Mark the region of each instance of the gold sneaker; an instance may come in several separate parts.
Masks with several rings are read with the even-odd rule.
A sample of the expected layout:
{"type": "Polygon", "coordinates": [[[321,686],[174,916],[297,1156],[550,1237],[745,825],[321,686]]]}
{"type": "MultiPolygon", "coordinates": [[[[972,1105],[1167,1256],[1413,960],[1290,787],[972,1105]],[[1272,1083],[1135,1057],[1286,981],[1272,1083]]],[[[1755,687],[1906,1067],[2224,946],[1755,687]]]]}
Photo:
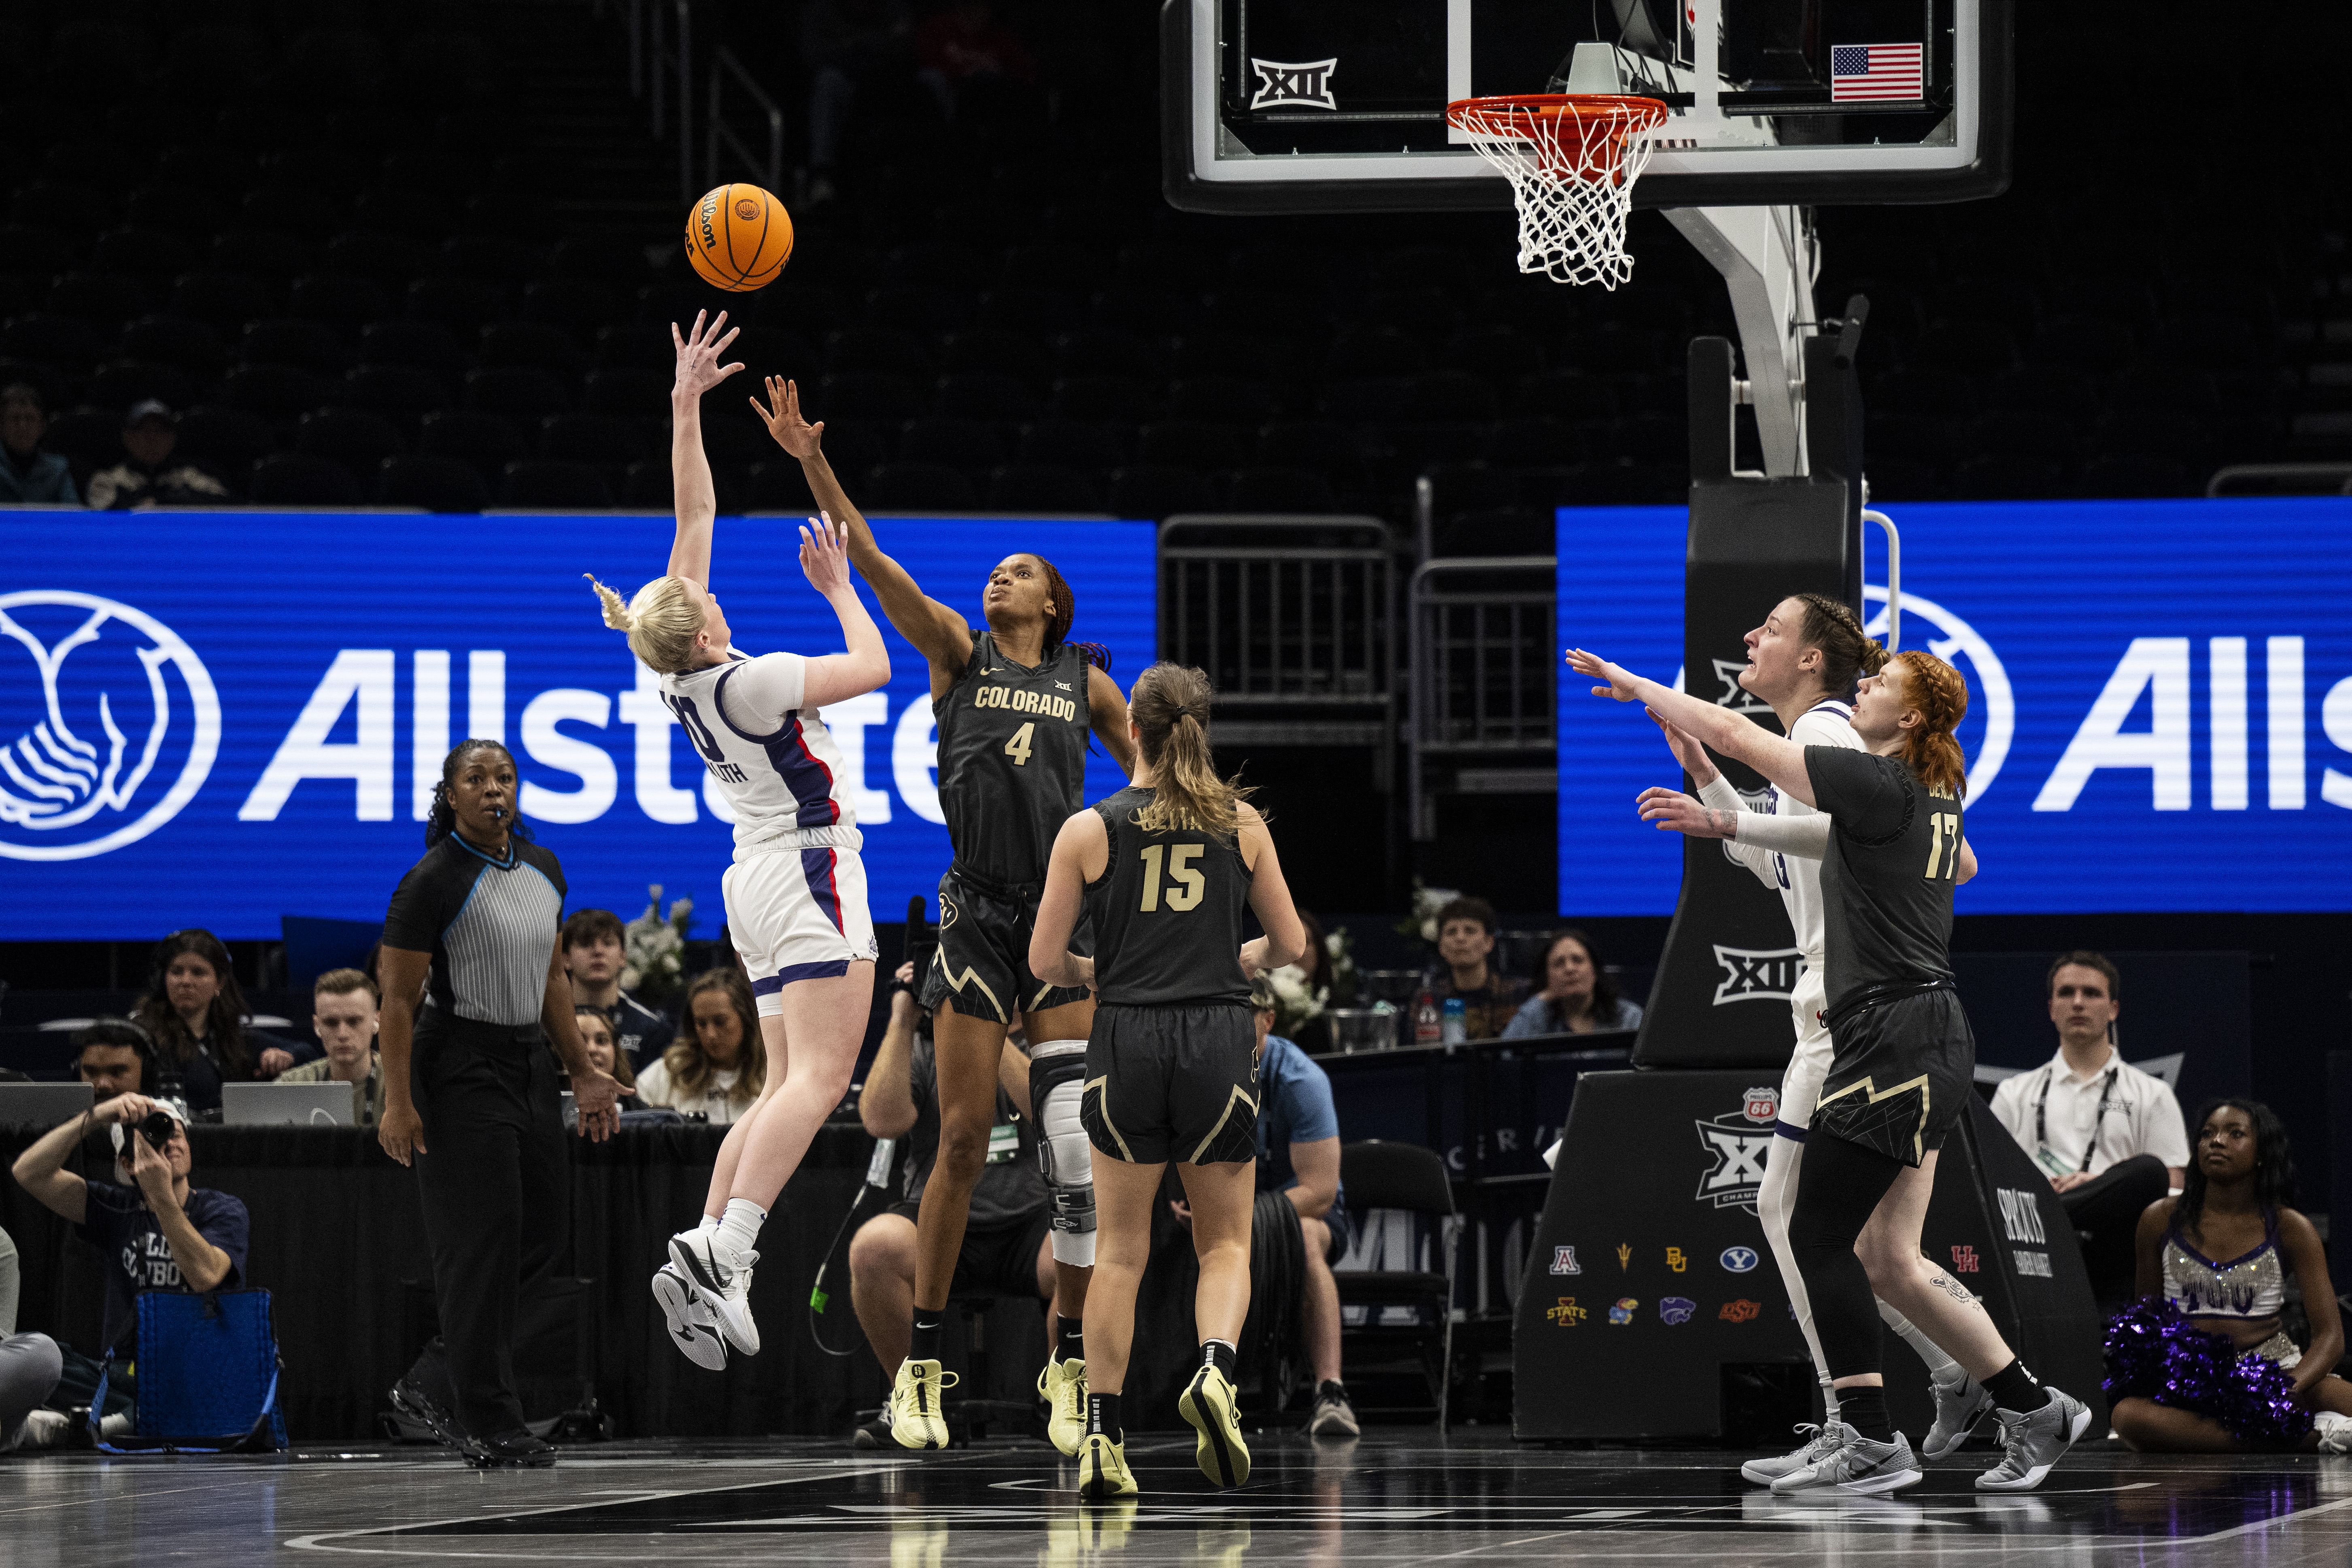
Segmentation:
{"type": "Polygon", "coordinates": [[[1079,1492],[1082,1500],[1095,1501],[1139,1496],[1140,1489],[1124,1459],[1123,1443],[1113,1443],[1107,1437],[1098,1434],[1083,1436],[1079,1451],[1079,1492]]]}
{"type": "Polygon", "coordinates": [[[888,1402],[889,1435],[902,1447],[919,1450],[946,1448],[950,1434],[944,1419],[941,1399],[943,1390],[955,1386],[960,1380],[956,1373],[943,1373],[939,1360],[918,1361],[911,1356],[901,1362],[888,1402]]]}
{"type": "Polygon", "coordinates": [[[1180,1397],[1179,1408],[1182,1417],[1197,1430],[1196,1458],[1204,1476],[1220,1488],[1235,1488],[1246,1483],[1251,1468],[1250,1456],[1241,1436],[1235,1416],[1236,1395],[1232,1384],[1213,1364],[1202,1364],[1180,1397]]]}
{"type": "Polygon", "coordinates": [[[1086,1430],[1087,1391],[1086,1363],[1081,1358],[1048,1362],[1037,1379],[1037,1394],[1050,1405],[1046,1434],[1057,1450],[1065,1456],[1076,1458],[1086,1430]]]}

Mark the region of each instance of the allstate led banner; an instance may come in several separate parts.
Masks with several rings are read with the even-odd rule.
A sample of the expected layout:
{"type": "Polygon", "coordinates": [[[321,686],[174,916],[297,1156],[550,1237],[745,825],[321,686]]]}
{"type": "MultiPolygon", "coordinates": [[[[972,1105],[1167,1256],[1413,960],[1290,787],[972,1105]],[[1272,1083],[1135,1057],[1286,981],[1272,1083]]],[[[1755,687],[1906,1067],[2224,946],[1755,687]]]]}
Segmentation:
{"type": "MultiPolygon", "coordinates": [[[[1885,504],[1903,536],[1901,646],[1930,648],[1967,677],[1971,707],[1959,736],[1969,762],[1969,834],[1986,870],[1958,894],[1960,912],[2339,910],[2352,906],[2352,499],[2322,499],[1885,504]]],[[[1559,684],[1559,899],[1563,914],[1668,914],[1681,881],[1681,841],[1635,819],[1634,796],[1679,775],[1654,727],[1562,670],[1559,684]]],[[[1643,674],[1672,681],[1682,660],[1685,512],[1681,508],[1560,509],[1557,520],[1559,640],[1595,649],[1643,674]]],[[[1734,707],[1753,702],[1735,684],[1745,653],[1735,642],[1682,679],[1685,689],[1734,707]]],[[[1881,538],[1867,529],[1869,630],[1887,631],[1881,538]]]]}
{"type": "MultiPolygon", "coordinates": [[[[696,933],[716,935],[731,832],[697,756],[580,574],[591,571],[626,595],[664,568],[673,529],[667,517],[157,512],[0,512],[0,941],[141,939],[198,924],[232,938],[276,937],[283,913],[377,920],[400,875],[422,851],[422,820],[446,750],[467,735],[502,738],[518,758],[523,818],[566,866],[571,906],[640,912],[651,882],[697,900],[696,933]]],[[[884,519],[875,532],[931,595],[978,621],[985,574],[1007,553],[1030,550],[1053,561],[1074,589],[1077,637],[1108,645],[1122,688],[1155,657],[1156,545],[1150,523],[884,519]]],[[[910,894],[932,895],[950,853],[939,806],[927,664],[887,624],[860,582],[893,658],[887,688],[824,710],[849,769],[875,913],[894,919],[910,894]]],[[[837,621],[799,571],[796,519],[719,519],[712,580],[742,650],[824,654],[844,647],[837,621]]],[[[1088,760],[1087,799],[1121,786],[1116,763],[1101,753],[1088,760]]]]}

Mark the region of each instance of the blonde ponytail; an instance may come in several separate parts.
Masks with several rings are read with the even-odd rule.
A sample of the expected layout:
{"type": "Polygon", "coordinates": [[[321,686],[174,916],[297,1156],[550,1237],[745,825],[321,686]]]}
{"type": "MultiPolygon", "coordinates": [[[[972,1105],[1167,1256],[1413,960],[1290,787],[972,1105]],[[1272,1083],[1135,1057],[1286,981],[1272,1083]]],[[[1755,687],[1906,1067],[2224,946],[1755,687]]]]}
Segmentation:
{"type": "Polygon", "coordinates": [[[599,598],[604,626],[625,633],[631,651],[650,668],[661,674],[680,674],[693,668],[696,638],[704,627],[704,610],[696,602],[688,580],[669,575],[649,582],[625,605],[617,594],[589,574],[583,574],[599,598]]]}
{"type": "Polygon", "coordinates": [[[1216,774],[1207,723],[1213,694],[1203,670],[1163,661],[1150,667],[1139,677],[1130,697],[1129,711],[1139,731],[1142,760],[1154,770],[1154,800],[1136,816],[1136,824],[1147,831],[1195,830],[1230,840],[1238,829],[1238,805],[1253,792],[1216,774]]]}

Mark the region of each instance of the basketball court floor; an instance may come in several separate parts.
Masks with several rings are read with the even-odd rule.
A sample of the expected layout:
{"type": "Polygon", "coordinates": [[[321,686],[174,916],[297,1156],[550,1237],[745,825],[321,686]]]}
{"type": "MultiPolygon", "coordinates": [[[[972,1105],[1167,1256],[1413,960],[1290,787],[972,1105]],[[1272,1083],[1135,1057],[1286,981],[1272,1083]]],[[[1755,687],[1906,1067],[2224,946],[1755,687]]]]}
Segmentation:
{"type": "Polygon", "coordinates": [[[1192,1465],[1190,1435],[1136,1435],[1129,1455],[1148,1494],[1133,1509],[1078,1506],[1073,1469],[1036,1442],[994,1442],[929,1458],[853,1452],[835,1441],[614,1444],[573,1450],[551,1471],[478,1473],[418,1447],[299,1448],[289,1458],[104,1460],[83,1455],[0,1459],[0,1557],[13,1568],[277,1561],[649,1563],[758,1562],[932,1568],[961,1563],[1205,1568],[1416,1568],[1430,1563],[1969,1563],[2338,1565],[2352,1558],[2352,1461],[2305,1457],[2137,1458],[2108,1444],[2086,1445],[2035,1494],[1988,1497],[1970,1485],[1989,1449],[1934,1468],[1927,1484],[1890,1498],[1776,1498],[1737,1479],[1738,1456],[1695,1449],[1545,1449],[1473,1431],[1443,1441],[1411,1430],[1343,1445],[1262,1437],[1249,1485],[1226,1495],[1209,1491],[1192,1465]]]}

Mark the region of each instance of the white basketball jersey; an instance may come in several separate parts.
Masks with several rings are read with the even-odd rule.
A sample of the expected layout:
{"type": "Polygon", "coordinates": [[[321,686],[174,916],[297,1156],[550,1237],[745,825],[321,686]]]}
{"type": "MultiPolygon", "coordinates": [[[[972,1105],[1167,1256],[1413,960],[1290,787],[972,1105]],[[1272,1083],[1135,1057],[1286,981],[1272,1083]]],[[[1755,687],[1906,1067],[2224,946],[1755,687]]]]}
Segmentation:
{"type": "MultiPolygon", "coordinates": [[[[732,812],[736,859],[751,853],[824,846],[856,848],[863,843],[847,797],[842,755],[816,710],[805,708],[782,714],[766,732],[738,726],[720,706],[728,681],[751,661],[738,652],[729,663],[659,678],[661,698],[678,721],[732,812]]],[[[738,694],[737,712],[744,710],[738,694]]]]}
{"type": "MultiPolygon", "coordinates": [[[[1770,852],[1769,858],[1773,879],[1780,891],[1795,938],[1810,967],[1820,973],[1825,964],[1825,931],[1820,861],[1770,852]]],[[[1800,746],[1831,746],[1859,751],[1865,749],[1851,725],[1851,708],[1843,702],[1823,701],[1799,718],[1789,737],[1800,746]]],[[[1763,810],[1768,814],[1787,816],[1818,816],[1818,809],[1768,785],[1763,810]]]]}

